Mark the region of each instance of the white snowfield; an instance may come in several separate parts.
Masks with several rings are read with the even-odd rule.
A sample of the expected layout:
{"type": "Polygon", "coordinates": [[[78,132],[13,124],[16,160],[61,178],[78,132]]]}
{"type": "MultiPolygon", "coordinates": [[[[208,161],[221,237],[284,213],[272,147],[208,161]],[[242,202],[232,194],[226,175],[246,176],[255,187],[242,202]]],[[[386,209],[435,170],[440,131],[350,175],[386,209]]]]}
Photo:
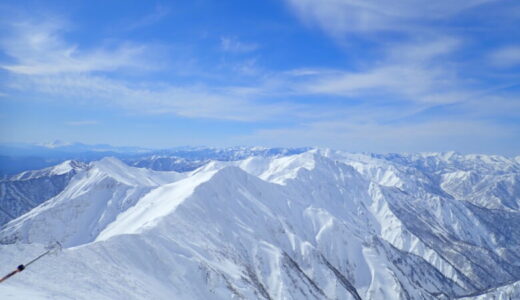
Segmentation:
{"type": "MultiPolygon", "coordinates": [[[[128,166],[114,158],[106,158],[78,171],[62,192],[2,227],[0,234],[0,276],[39,255],[50,241],[59,241],[66,247],[58,254],[44,257],[19,274],[0,284],[0,299],[371,299],[520,299],[520,159],[497,156],[438,153],[399,155],[352,154],[333,150],[311,150],[298,155],[274,157],[253,157],[231,162],[211,162],[194,171],[184,173],[162,172],[128,166]]],[[[67,172],[62,165],[54,172],[67,172]]]]}

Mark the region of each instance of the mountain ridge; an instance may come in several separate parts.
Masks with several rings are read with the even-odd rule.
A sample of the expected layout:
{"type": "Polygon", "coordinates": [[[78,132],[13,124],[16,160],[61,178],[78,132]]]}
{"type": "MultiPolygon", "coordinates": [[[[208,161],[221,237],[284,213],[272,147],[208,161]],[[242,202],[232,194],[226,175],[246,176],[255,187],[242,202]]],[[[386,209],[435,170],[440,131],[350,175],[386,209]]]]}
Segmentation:
{"type": "MultiPolygon", "coordinates": [[[[315,149],[299,154],[274,157],[255,156],[235,161],[213,161],[189,173],[161,172],[131,167],[114,158],[91,164],[90,170],[75,176],[75,184],[69,185],[63,193],[27,214],[5,225],[0,232],[7,259],[17,257],[8,243],[47,242],[55,239],[63,241],[66,248],[61,259],[73,265],[84,263],[75,258],[78,254],[83,260],[109,264],[109,269],[98,274],[89,266],[83,275],[77,269],[63,272],[82,276],[97,287],[88,296],[116,299],[168,298],[175,295],[184,299],[399,299],[448,299],[464,297],[492,297],[499,294],[518,293],[518,285],[514,284],[520,277],[520,237],[515,230],[520,224],[520,213],[517,207],[492,201],[492,207],[477,201],[504,187],[494,183],[501,182],[512,193],[498,193],[496,198],[518,204],[517,181],[501,180],[504,174],[517,176],[518,164],[510,159],[450,155],[381,156],[315,149]],[[466,186],[451,183],[462,180],[460,176],[444,176],[456,172],[468,172],[475,173],[484,187],[468,191],[466,186]],[[55,216],[66,216],[75,203],[91,203],[95,211],[76,210],[74,219],[55,216]],[[95,164],[101,164],[112,175],[110,183],[99,179],[95,164]],[[46,224],[53,228],[67,226],[71,230],[57,231],[50,235],[40,228],[46,224]],[[96,190],[122,192],[103,197],[91,197],[96,190]],[[122,277],[113,272],[122,268],[130,271],[122,277]],[[112,276],[119,279],[109,283],[102,280],[112,276]],[[137,292],[131,282],[143,289],[137,292]]],[[[44,278],[53,269],[44,265],[24,282],[36,286],[31,290],[60,298],[61,293],[52,278],[66,279],[60,275],[44,278]]],[[[63,293],[81,299],[86,297],[72,289],[63,293]]],[[[87,285],[74,281],[77,291],[86,291],[87,285]]]]}

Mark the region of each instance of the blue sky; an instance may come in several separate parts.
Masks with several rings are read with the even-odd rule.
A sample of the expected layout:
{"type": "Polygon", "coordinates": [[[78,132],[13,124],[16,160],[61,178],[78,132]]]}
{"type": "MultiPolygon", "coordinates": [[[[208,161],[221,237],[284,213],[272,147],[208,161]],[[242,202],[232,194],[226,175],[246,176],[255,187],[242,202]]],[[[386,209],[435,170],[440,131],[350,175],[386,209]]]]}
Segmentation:
{"type": "Polygon", "coordinates": [[[45,142],[56,140],[163,148],[184,145],[228,146],[236,145],[291,146],[321,146],[353,151],[384,152],[454,151],[520,155],[520,2],[511,0],[448,0],[428,1],[406,0],[355,0],[171,1],[6,1],[0,3],[0,142],[45,142]]]}

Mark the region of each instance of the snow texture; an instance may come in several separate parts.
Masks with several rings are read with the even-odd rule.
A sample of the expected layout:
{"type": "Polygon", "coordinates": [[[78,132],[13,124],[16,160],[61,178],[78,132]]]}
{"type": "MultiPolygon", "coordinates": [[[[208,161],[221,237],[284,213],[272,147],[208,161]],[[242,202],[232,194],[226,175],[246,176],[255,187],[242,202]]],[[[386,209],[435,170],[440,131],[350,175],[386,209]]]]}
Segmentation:
{"type": "Polygon", "coordinates": [[[0,231],[0,272],[6,272],[42,253],[45,244],[58,240],[66,247],[60,254],[43,258],[23,272],[0,285],[0,297],[8,299],[414,299],[517,299],[520,295],[520,164],[518,158],[450,153],[396,154],[383,155],[346,153],[339,151],[314,149],[300,154],[245,156],[241,160],[209,161],[194,170],[180,173],[132,167],[115,158],[107,158],[85,165],[66,164],[36,172],[23,173],[10,178],[14,182],[70,175],[59,193],[49,193],[48,200],[4,225],[0,231]]]}

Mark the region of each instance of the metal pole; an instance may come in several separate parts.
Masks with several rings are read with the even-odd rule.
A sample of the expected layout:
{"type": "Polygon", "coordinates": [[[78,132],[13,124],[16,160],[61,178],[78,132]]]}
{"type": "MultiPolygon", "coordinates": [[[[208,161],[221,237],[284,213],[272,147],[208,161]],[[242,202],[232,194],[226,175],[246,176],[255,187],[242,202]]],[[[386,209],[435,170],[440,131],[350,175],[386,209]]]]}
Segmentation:
{"type": "Polygon", "coordinates": [[[17,269],[9,273],[5,276],[0,279],[0,283],[15,275],[17,273],[21,272],[27,267],[31,264],[48,254],[57,249],[61,248],[61,243],[57,242],[53,245],[46,251],[26,264],[22,264],[17,267],[17,269]]]}

